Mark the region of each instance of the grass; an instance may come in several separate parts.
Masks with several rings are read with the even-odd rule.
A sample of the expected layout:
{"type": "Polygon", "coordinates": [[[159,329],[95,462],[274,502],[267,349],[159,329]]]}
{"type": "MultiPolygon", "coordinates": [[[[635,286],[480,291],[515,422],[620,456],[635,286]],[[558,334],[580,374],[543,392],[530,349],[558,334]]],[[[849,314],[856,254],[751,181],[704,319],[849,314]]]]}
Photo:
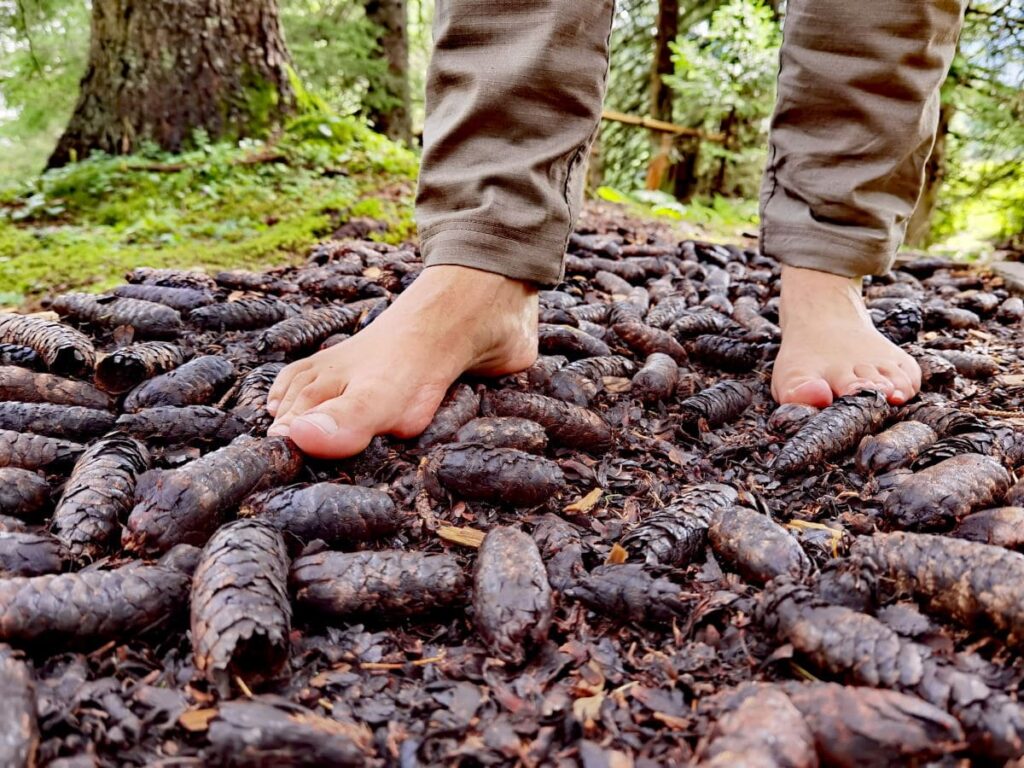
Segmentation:
{"type": "Polygon", "coordinates": [[[269,143],[216,144],[200,141],[197,150],[173,157],[151,150],[129,158],[98,156],[0,191],[0,305],[17,305],[50,293],[82,288],[99,290],[121,282],[124,273],[135,266],[157,266],[260,269],[301,258],[308,247],[351,218],[367,216],[386,221],[390,239],[403,239],[412,235],[411,198],[417,163],[415,155],[351,119],[311,113],[295,120],[281,136],[269,143]]]}

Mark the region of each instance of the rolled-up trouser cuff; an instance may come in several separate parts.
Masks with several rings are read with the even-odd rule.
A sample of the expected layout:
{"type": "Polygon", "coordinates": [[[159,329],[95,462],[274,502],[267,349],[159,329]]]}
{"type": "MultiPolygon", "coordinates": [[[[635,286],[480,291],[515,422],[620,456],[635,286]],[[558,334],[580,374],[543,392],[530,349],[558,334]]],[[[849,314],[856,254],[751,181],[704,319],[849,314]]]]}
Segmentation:
{"type": "Polygon", "coordinates": [[[565,246],[582,202],[585,160],[600,119],[608,66],[608,45],[614,10],[613,0],[436,0],[434,23],[434,48],[427,76],[422,158],[415,212],[426,264],[460,264],[546,285],[559,282],[565,246]]]}
{"type": "Polygon", "coordinates": [[[788,227],[772,223],[761,228],[761,251],[788,266],[811,269],[852,278],[884,274],[890,270],[900,239],[886,241],[877,239],[877,234],[844,237],[828,227],[788,227]]]}
{"type": "Polygon", "coordinates": [[[781,47],[777,97],[769,138],[769,158],[761,193],[762,249],[784,263],[852,277],[887,272],[921,192],[925,165],[933,146],[939,117],[940,88],[955,51],[966,0],[859,0],[788,0],[781,47]]]}
{"type": "Polygon", "coordinates": [[[445,226],[436,226],[422,234],[421,252],[424,264],[428,267],[440,265],[458,265],[500,274],[510,278],[534,282],[545,287],[552,287],[561,281],[565,240],[542,240],[526,233],[511,231],[503,232],[498,228],[483,224],[476,226],[462,222],[454,222],[445,226]]]}

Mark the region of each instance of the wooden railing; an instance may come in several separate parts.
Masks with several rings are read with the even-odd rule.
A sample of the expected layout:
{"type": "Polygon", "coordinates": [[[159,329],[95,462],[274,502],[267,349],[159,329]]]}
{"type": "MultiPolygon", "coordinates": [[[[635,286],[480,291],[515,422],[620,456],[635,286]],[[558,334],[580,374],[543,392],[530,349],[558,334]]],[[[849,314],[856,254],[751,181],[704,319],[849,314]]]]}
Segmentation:
{"type": "Polygon", "coordinates": [[[702,130],[678,125],[645,116],[636,116],[612,110],[603,110],[602,119],[625,124],[643,127],[654,131],[672,135],[698,138],[705,141],[720,143],[726,139],[723,133],[708,133],[702,130]]]}
{"type": "Polygon", "coordinates": [[[660,133],[661,137],[658,151],[652,156],[647,175],[645,187],[650,190],[660,189],[671,164],[671,151],[674,143],[681,138],[718,143],[724,143],[727,137],[722,133],[709,133],[699,129],[679,125],[645,116],[638,116],[607,109],[602,112],[602,119],[643,128],[660,133]]]}

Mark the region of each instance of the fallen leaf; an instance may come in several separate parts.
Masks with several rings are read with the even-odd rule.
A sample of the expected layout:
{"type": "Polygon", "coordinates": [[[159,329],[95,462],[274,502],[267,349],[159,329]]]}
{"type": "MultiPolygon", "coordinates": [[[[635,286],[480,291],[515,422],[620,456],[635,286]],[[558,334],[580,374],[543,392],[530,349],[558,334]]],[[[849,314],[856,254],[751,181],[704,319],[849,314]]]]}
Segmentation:
{"type": "Polygon", "coordinates": [[[134,341],[135,333],[135,327],[128,325],[121,325],[116,327],[112,333],[112,338],[118,346],[126,346],[134,341]]]}
{"type": "Polygon", "coordinates": [[[609,553],[605,563],[606,565],[621,564],[626,562],[628,558],[628,553],[622,546],[617,543],[615,543],[609,553]]]}
{"type": "Polygon", "coordinates": [[[1024,386],[1024,374],[1006,374],[994,377],[997,383],[1002,386],[1024,386]]]}
{"type": "Polygon", "coordinates": [[[195,732],[202,732],[207,730],[210,722],[218,713],[217,708],[203,708],[186,711],[179,718],[179,724],[188,731],[195,732]]]}
{"type": "Polygon", "coordinates": [[[471,527],[439,526],[437,530],[438,536],[443,540],[453,543],[474,548],[480,548],[486,534],[482,531],[471,527]]]}
{"type": "Polygon", "coordinates": [[[688,459],[686,454],[677,447],[675,445],[669,449],[667,456],[671,461],[678,466],[683,467],[687,466],[687,464],[692,463],[692,458],[688,459]]]}
{"type": "Polygon", "coordinates": [[[586,513],[595,507],[597,503],[603,495],[603,489],[599,488],[593,488],[589,493],[564,507],[562,511],[572,513],[586,513]]]}

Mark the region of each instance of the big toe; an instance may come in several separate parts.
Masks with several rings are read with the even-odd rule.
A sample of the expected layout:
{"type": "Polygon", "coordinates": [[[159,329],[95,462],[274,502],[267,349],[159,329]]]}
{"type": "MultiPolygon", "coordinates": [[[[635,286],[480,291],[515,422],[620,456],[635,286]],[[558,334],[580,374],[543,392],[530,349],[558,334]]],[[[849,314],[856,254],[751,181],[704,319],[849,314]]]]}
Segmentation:
{"type": "Polygon", "coordinates": [[[798,373],[789,375],[781,374],[774,383],[774,387],[777,401],[781,404],[797,403],[822,408],[831,404],[833,400],[833,392],[828,382],[822,377],[798,373]]]}
{"type": "Polygon", "coordinates": [[[346,392],[295,418],[290,425],[288,435],[305,454],[318,458],[338,459],[352,456],[364,450],[379,430],[363,400],[346,392]]]}

